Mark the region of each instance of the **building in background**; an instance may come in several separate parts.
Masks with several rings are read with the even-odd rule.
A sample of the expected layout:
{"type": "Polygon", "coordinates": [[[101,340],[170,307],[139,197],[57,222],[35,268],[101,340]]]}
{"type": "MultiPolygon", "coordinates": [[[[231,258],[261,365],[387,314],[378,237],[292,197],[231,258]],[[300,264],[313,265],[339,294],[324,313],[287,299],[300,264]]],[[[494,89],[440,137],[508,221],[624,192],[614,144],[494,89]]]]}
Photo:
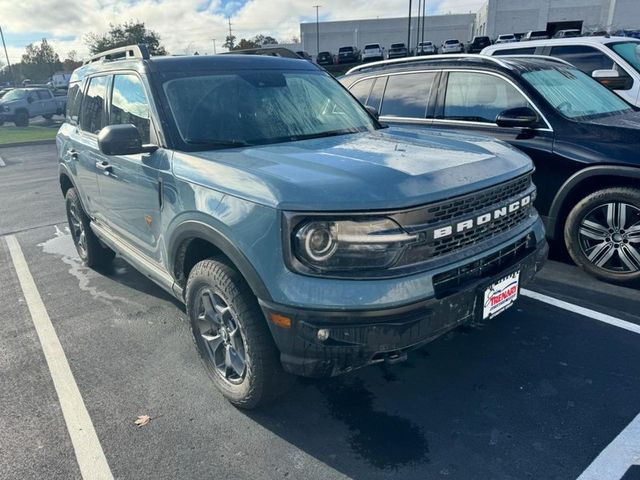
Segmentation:
{"type": "MultiPolygon", "coordinates": [[[[431,41],[438,46],[445,40],[454,38],[467,43],[474,36],[485,35],[495,39],[499,34],[522,33],[532,30],[545,30],[551,35],[562,29],[578,28],[586,32],[604,30],[613,32],[625,28],[640,28],[640,0],[487,0],[476,13],[426,16],[424,40],[431,41]]],[[[336,53],[341,46],[354,46],[361,50],[367,43],[378,43],[387,50],[392,43],[407,42],[408,18],[394,18],[319,22],[320,51],[336,53]]],[[[315,56],[318,50],[316,43],[316,22],[300,24],[301,49],[315,56]]],[[[410,49],[415,49],[418,39],[418,17],[412,17],[410,49]]]]}

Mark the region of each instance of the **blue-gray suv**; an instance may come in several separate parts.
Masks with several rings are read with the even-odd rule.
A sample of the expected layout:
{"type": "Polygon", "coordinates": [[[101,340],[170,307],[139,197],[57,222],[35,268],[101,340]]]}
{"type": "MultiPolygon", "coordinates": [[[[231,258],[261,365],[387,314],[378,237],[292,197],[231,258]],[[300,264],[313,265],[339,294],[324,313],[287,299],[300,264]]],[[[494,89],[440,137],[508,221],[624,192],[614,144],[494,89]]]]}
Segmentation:
{"type": "Polygon", "coordinates": [[[60,184],[65,197],[70,231],[80,257],[90,268],[109,264],[116,252],[160,286],[185,303],[196,345],[215,384],[233,404],[250,409],[278,395],[288,384],[292,375],[332,376],[378,362],[395,362],[406,358],[407,352],[462,324],[481,323],[514,304],[521,285],[531,279],[547,257],[544,228],[532,204],[535,197],[530,158],[506,144],[473,135],[386,129],[325,71],[303,60],[251,55],[230,55],[150,58],[144,46],[132,46],[99,54],[72,74],[66,119],[57,136],[60,184]]]}

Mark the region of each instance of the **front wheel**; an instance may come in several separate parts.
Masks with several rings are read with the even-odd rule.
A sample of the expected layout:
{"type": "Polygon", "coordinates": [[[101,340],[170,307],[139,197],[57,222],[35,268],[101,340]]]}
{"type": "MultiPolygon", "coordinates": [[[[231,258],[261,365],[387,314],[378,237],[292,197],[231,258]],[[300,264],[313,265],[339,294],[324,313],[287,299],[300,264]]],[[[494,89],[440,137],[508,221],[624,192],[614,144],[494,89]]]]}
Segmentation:
{"type": "Polygon", "coordinates": [[[569,253],[574,261],[586,271],[597,278],[610,282],[625,285],[640,283],[640,190],[626,187],[615,187],[597,191],[582,199],[569,213],[565,226],[564,238],[569,253]]]}
{"type": "Polygon", "coordinates": [[[29,124],[29,117],[27,113],[23,111],[16,113],[15,116],[14,122],[17,127],[27,127],[29,124]]]}
{"type": "Polygon", "coordinates": [[[281,365],[278,352],[264,317],[252,292],[238,271],[223,262],[211,259],[197,263],[190,273],[186,289],[187,312],[196,345],[211,378],[224,397],[237,407],[249,409],[258,407],[280,395],[289,384],[291,376],[285,373],[281,365]]]}

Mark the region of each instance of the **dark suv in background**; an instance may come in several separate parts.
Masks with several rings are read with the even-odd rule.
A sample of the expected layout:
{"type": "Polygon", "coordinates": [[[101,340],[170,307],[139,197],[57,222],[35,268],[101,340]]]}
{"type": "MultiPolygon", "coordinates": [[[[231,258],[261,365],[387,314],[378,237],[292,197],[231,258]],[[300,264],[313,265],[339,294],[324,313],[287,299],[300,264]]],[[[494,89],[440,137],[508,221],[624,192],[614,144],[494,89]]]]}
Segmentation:
{"type": "Polygon", "coordinates": [[[640,123],[640,114],[612,92],[575,67],[559,59],[528,57],[489,57],[474,55],[460,55],[447,58],[417,58],[402,62],[354,68],[339,80],[364,104],[379,111],[383,123],[480,134],[506,141],[529,155],[537,168],[533,178],[540,191],[535,204],[546,222],[548,236],[552,239],[563,240],[574,261],[589,273],[602,279],[623,284],[637,284],[640,279],[640,123]]]}
{"type": "Polygon", "coordinates": [[[468,44],[467,49],[467,53],[479,53],[486,47],[491,46],[491,39],[487,36],[478,36],[473,38],[473,40],[468,44]]]}
{"type": "Polygon", "coordinates": [[[340,47],[338,52],[337,61],[339,64],[343,64],[356,63],[361,61],[360,53],[355,47],[349,46],[344,47],[340,47]]]}

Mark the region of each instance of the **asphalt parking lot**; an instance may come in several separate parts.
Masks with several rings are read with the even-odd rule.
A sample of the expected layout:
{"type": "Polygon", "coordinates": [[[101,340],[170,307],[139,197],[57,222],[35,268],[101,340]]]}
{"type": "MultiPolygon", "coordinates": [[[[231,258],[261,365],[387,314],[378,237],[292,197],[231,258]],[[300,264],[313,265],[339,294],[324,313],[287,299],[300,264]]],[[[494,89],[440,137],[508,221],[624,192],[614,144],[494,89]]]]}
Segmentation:
{"type": "Polygon", "coordinates": [[[640,479],[640,441],[640,350],[640,290],[608,285],[588,278],[557,252],[529,289],[545,296],[546,302],[525,295],[517,305],[479,329],[461,328],[413,353],[407,362],[393,366],[376,366],[330,380],[298,380],[289,395],[265,411],[243,412],[228,405],[209,382],[192,341],[183,307],[120,259],[109,270],[98,272],[82,267],[65,226],[64,203],[58,187],[55,147],[51,145],[0,149],[5,166],[0,167],[0,349],[0,477],[9,479],[40,478],[81,478],[80,470],[43,349],[32,320],[33,308],[16,267],[15,244],[20,250],[67,359],[112,475],[116,478],[349,478],[554,479],[640,479]],[[152,418],[143,428],[133,424],[140,414],[152,418]],[[562,309],[547,302],[557,300],[567,302],[562,309]]]}

